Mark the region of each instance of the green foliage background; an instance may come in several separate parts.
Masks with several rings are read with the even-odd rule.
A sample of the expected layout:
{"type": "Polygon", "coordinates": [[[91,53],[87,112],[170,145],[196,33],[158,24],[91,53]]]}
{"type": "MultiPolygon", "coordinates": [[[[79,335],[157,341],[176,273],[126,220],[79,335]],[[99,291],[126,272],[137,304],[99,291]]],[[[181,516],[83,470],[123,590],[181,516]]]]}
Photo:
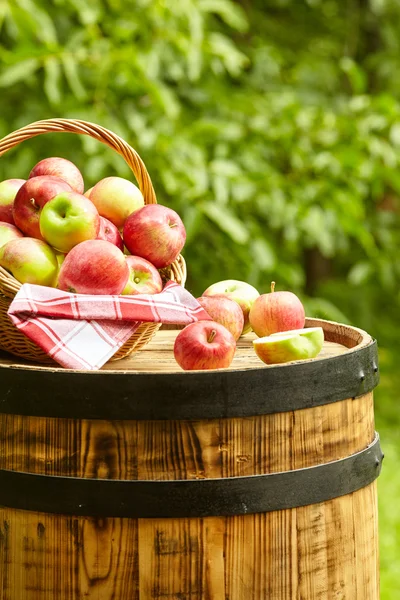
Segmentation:
{"type": "MultiPolygon", "coordinates": [[[[400,191],[400,5],[398,0],[85,0],[1,0],[0,5],[0,136],[32,121],[54,116],[87,119],[109,128],[131,143],[143,158],[153,180],[159,201],[179,211],[186,225],[188,238],[185,254],[189,270],[188,288],[197,295],[216,280],[231,278],[246,280],[265,293],[272,278],[277,281],[277,289],[291,289],[302,296],[309,314],[356,324],[377,337],[381,348],[382,384],[377,393],[377,419],[388,459],[380,481],[382,600],[393,599],[400,590],[400,520],[393,509],[400,501],[400,485],[395,462],[400,457],[399,420],[395,392],[400,383],[396,367],[398,355],[400,191]]],[[[87,188],[105,175],[131,176],[123,160],[109,149],[84,136],[51,134],[26,142],[0,160],[0,178],[25,177],[38,159],[58,154],[74,160],[84,174],[87,188]]]]}

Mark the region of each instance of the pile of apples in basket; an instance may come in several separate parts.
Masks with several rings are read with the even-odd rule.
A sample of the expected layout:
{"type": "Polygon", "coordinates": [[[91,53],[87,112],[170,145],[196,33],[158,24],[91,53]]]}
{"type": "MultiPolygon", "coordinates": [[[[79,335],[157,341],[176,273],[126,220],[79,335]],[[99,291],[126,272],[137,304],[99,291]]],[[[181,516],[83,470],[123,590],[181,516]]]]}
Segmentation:
{"type": "MultiPolygon", "coordinates": [[[[58,288],[72,293],[113,295],[154,294],[161,292],[163,283],[159,270],[169,266],[177,259],[185,243],[187,233],[177,212],[158,204],[145,205],[142,193],[131,181],[118,177],[107,177],[85,192],[82,175],[73,162],[54,156],[40,161],[31,171],[27,179],[9,179],[0,183],[0,265],[21,283],[28,283],[58,288]]],[[[252,340],[256,354],[266,365],[315,358],[323,347],[324,335],[321,327],[304,328],[305,320],[304,308],[299,298],[290,291],[275,292],[273,282],[270,293],[261,294],[246,282],[227,280],[210,285],[198,300],[212,320],[192,323],[179,332],[174,343],[174,357],[184,370],[227,368],[232,363],[238,338],[253,330],[258,337],[252,340]]]]}

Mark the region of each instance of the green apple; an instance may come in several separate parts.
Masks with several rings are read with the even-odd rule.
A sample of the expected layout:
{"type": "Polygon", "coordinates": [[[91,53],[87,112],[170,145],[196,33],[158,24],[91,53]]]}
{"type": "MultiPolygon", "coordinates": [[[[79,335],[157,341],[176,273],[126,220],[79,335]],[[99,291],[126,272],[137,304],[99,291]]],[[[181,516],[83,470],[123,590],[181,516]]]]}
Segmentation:
{"type": "Polygon", "coordinates": [[[261,360],[267,364],[277,364],[306,359],[315,358],[320,352],[323,346],[324,338],[324,333],[322,327],[314,327],[288,331],[281,333],[275,333],[266,337],[259,338],[253,341],[253,345],[256,353],[261,360]]]}
{"type": "Polygon", "coordinates": [[[204,291],[202,295],[207,296],[223,295],[238,303],[242,310],[243,311],[244,323],[242,335],[252,330],[249,321],[249,316],[250,310],[254,302],[260,295],[256,288],[245,282],[238,280],[224,280],[213,284],[204,291]]]}
{"type": "Polygon", "coordinates": [[[67,253],[75,246],[81,242],[97,238],[100,228],[100,218],[97,209],[90,200],[83,195],[75,192],[65,192],[57,195],[44,205],[41,212],[39,222],[40,228],[40,232],[44,239],[54,248],[58,251],[63,253],[67,253]]]}
{"type": "Polygon", "coordinates": [[[35,238],[23,237],[8,242],[0,248],[0,266],[8,271],[21,283],[28,283],[53,287],[55,283],[58,271],[58,263],[56,255],[53,249],[43,241],[35,238]]]}

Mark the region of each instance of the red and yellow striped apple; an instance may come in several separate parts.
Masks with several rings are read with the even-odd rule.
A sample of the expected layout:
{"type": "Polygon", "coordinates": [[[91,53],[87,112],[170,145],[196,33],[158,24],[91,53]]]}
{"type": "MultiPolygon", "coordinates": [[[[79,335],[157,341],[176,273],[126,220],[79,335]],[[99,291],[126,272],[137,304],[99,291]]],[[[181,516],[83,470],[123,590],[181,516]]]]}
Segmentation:
{"type": "Polygon", "coordinates": [[[178,256],[183,247],[186,240],[186,232],[182,221],[177,213],[170,208],[157,204],[149,204],[132,213],[127,219],[123,229],[123,240],[130,254],[143,257],[149,261],[157,268],[162,268],[171,264],[178,256]]]}
{"type": "Polygon", "coordinates": [[[236,341],[242,334],[244,323],[244,318],[243,313],[239,305],[234,301],[223,295],[216,295],[214,296],[204,296],[197,298],[197,300],[210,316],[212,320],[222,325],[231,332],[231,333],[236,341]]]}
{"type": "Polygon", "coordinates": [[[33,178],[39,176],[53,176],[58,177],[69,184],[72,190],[83,195],[84,187],[84,183],[82,175],[74,163],[64,158],[56,157],[50,157],[40,161],[34,166],[29,175],[29,178],[33,178]]]}
{"type": "Polygon", "coordinates": [[[267,336],[274,333],[303,328],[305,323],[305,311],[303,305],[300,300],[294,293],[287,291],[283,291],[275,292],[275,282],[271,282],[271,292],[258,297],[251,308],[249,316],[249,321],[252,328],[259,337],[267,336]]]}
{"type": "Polygon", "coordinates": [[[83,294],[121,294],[127,282],[129,275],[129,268],[124,255],[115,245],[107,241],[94,239],[81,242],[72,248],[66,256],[60,268],[57,287],[65,291],[83,294]]]}
{"type": "Polygon", "coordinates": [[[234,357],[236,346],[236,342],[232,334],[222,325],[213,321],[200,321],[186,326],[176,337],[174,345],[174,355],[177,362],[183,370],[199,370],[220,369],[229,367],[234,357]]]}
{"type": "Polygon", "coordinates": [[[124,245],[119,231],[117,227],[110,221],[104,217],[100,217],[100,226],[98,235],[96,239],[100,239],[111,242],[115,245],[122,251],[124,250],[124,245]]]}
{"type": "Polygon", "coordinates": [[[245,334],[252,330],[249,321],[249,316],[250,310],[255,300],[260,295],[256,288],[245,282],[238,280],[224,280],[219,282],[215,283],[210,286],[203,292],[203,296],[223,295],[232,300],[238,303],[243,312],[244,322],[242,334],[245,334]]]}
{"type": "Polygon", "coordinates": [[[150,294],[155,294],[162,291],[163,285],[159,271],[150,262],[143,258],[129,255],[131,256],[126,256],[126,262],[129,268],[129,277],[126,285],[122,292],[123,295],[150,294]]]}

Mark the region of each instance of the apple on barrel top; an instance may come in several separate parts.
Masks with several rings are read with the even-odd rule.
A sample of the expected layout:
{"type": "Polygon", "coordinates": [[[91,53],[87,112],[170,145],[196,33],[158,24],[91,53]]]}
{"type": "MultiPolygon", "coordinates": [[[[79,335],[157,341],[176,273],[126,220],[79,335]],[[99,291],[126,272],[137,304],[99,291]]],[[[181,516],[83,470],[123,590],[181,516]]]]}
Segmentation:
{"type": "Polygon", "coordinates": [[[211,285],[203,292],[202,296],[208,296],[223,295],[232,300],[238,303],[243,313],[244,321],[242,334],[245,334],[252,330],[249,321],[249,316],[250,310],[255,300],[260,295],[257,289],[245,282],[237,280],[224,280],[211,285]]]}
{"type": "Polygon", "coordinates": [[[186,326],[176,337],[174,345],[174,356],[179,365],[185,370],[204,370],[225,368],[229,367],[234,357],[236,346],[236,341],[232,334],[222,324],[211,321],[200,321],[186,326]]]}

